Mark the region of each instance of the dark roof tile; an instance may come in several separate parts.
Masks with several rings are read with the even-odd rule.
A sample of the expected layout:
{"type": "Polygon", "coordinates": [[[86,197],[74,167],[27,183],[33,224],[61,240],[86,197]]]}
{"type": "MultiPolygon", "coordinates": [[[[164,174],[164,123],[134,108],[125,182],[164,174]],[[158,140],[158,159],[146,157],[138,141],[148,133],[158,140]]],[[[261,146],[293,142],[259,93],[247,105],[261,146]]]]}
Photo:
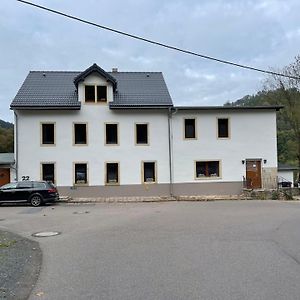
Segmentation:
{"type": "MultiPolygon", "coordinates": [[[[82,80],[81,75],[89,70],[90,68],[83,72],[51,71],[31,71],[26,78],[23,84],[11,104],[11,109],[79,109],[80,105],[76,88],[74,82],[82,80]]],[[[173,105],[169,92],[161,72],[106,72],[107,76],[117,83],[117,88],[114,92],[114,101],[110,104],[110,108],[133,107],[159,106],[168,107],[173,105]]]]}

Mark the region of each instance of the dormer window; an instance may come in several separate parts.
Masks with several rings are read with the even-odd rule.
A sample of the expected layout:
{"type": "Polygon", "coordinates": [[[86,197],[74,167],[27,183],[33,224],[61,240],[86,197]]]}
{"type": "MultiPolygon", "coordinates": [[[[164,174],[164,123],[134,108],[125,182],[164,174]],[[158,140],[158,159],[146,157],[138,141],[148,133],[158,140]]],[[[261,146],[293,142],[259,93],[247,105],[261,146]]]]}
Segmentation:
{"type": "Polygon", "coordinates": [[[93,85],[86,85],[85,88],[85,102],[90,103],[103,102],[107,102],[107,86],[93,85]]]}

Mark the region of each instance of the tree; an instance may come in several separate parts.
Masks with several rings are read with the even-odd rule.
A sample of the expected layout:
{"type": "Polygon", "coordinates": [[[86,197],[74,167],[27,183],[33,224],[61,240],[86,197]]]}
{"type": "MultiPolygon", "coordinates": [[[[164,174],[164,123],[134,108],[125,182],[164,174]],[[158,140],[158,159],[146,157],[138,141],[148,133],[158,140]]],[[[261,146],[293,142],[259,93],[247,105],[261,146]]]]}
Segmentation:
{"type": "MultiPolygon", "coordinates": [[[[267,90],[277,90],[277,96],[275,100],[278,104],[282,104],[286,107],[282,110],[282,114],[286,122],[290,123],[291,133],[296,144],[296,154],[297,164],[300,171],[300,55],[295,57],[295,61],[284,68],[279,72],[291,77],[286,77],[275,75],[273,75],[267,79],[265,86],[267,90]]],[[[300,181],[300,173],[298,173],[298,181],[300,181]]]]}

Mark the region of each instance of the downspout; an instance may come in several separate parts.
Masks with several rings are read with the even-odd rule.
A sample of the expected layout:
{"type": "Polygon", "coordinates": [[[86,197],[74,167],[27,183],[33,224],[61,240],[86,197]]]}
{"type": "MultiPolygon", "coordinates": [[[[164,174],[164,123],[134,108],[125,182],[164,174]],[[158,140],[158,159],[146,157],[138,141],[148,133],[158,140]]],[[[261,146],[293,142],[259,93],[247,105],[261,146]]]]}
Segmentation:
{"type": "Polygon", "coordinates": [[[18,181],[18,118],[16,113],[14,110],[15,121],[14,132],[15,130],[14,135],[14,143],[15,145],[14,144],[15,154],[15,163],[16,181],[18,181]]]}
{"type": "Polygon", "coordinates": [[[172,108],[169,108],[168,111],[168,137],[169,155],[169,175],[170,179],[169,186],[169,193],[171,198],[174,198],[173,187],[174,180],[173,177],[173,132],[172,119],[172,115],[176,113],[177,111],[177,109],[175,109],[172,113],[172,108]]]}

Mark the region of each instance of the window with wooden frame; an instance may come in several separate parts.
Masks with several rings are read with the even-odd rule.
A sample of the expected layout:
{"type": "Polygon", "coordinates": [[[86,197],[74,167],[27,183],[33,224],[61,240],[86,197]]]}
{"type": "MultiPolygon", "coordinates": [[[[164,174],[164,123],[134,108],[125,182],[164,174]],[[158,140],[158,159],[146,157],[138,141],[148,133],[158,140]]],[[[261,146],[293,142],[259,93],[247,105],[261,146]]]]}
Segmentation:
{"type": "Polygon", "coordinates": [[[142,177],[143,183],[155,183],[157,179],[156,176],[156,162],[142,162],[142,177]]]}
{"type": "Polygon", "coordinates": [[[218,125],[218,138],[229,138],[229,119],[227,118],[219,118],[217,119],[218,125]]]}
{"type": "Polygon", "coordinates": [[[146,123],[142,123],[144,124],[135,124],[135,128],[136,134],[135,133],[136,139],[136,145],[148,145],[149,141],[148,134],[148,124],[146,123]]]}
{"type": "Polygon", "coordinates": [[[213,178],[220,177],[220,161],[196,161],[195,164],[195,172],[196,172],[195,176],[197,179],[206,178],[213,178]]]}
{"type": "Polygon", "coordinates": [[[73,128],[74,134],[74,145],[87,145],[87,124],[85,123],[75,123],[73,124],[74,130],[73,128]]]}
{"type": "Polygon", "coordinates": [[[85,85],[85,102],[90,103],[103,102],[107,102],[107,86],[95,85],[85,85]]]}
{"type": "Polygon", "coordinates": [[[41,163],[41,179],[44,181],[55,183],[55,163],[41,163]]]}
{"type": "Polygon", "coordinates": [[[196,119],[194,118],[186,118],[188,119],[184,119],[184,138],[187,139],[196,139],[196,119]]]}
{"type": "Polygon", "coordinates": [[[87,163],[74,163],[74,184],[87,184],[88,182],[87,165],[87,163]]]}
{"type": "Polygon", "coordinates": [[[41,123],[41,145],[55,145],[55,123],[41,123]]]}
{"type": "Polygon", "coordinates": [[[119,141],[118,140],[118,124],[116,123],[114,124],[110,123],[106,123],[105,126],[105,144],[108,145],[118,145],[119,141]]]}
{"type": "Polygon", "coordinates": [[[115,185],[119,184],[119,163],[117,162],[107,162],[106,165],[106,173],[105,184],[110,185],[115,185]]]}

